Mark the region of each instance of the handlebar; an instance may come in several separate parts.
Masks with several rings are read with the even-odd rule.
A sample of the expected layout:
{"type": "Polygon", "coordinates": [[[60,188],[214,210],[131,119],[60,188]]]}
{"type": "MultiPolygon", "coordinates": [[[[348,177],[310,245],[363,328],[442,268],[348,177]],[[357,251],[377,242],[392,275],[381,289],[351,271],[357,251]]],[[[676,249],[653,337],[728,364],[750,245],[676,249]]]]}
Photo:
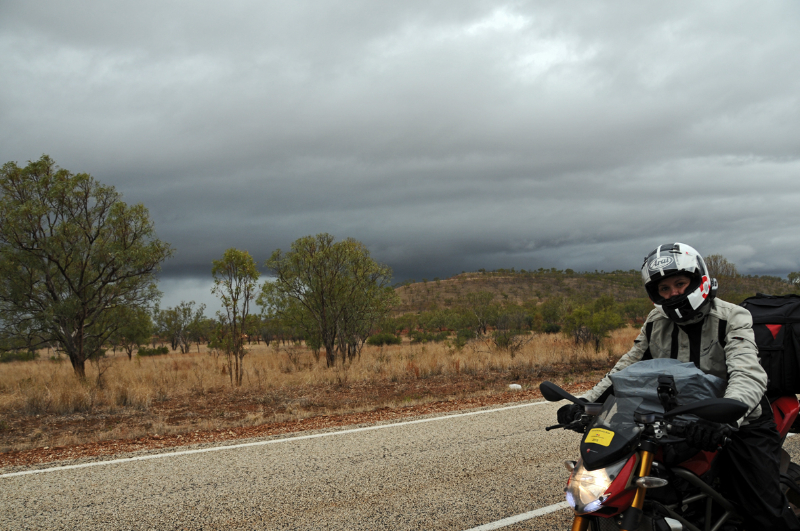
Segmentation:
{"type": "MultiPolygon", "coordinates": [[[[672,419],[668,421],[661,421],[660,426],[656,427],[655,423],[646,425],[644,431],[645,434],[656,436],[656,439],[660,439],[663,435],[659,436],[657,430],[663,427],[666,434],[677,438],[684,439],[687,437],[689,427],[697,423],[702,423],[706,425],[715,426],[719,428],[724,426],[733,431],[737,431],[737,428],[724,423],[714,423],[709,421],[705,421],[701,419],[696,421],[687,421],[676,419],[672,419]]],[[[718,444],[719,447],[723,447],[731,441],[730,437],[724,436],[722,440],[718,444]]]]}
{"type": "MultiPolygon", "coordinates": [[[[643,433],[647,435],[653,436],[657,439],[662,439],[666,434],[682,440],[686,438],[689,426],[697,422],[703,422],[710,425],[709,421],[688,421],[677,419],[664,420],[663,418],[659,418],[655,422],[645,424],[643,433]]],[[[544,428],[548,431],[559,428],[575,431],[579,433],[584,433],[586,428],[594,418],[594,416],[583,414],[580,418],[568,424],[557,424],[544,428]]],[[[730,442],[730,438],[726,436],[719,445],[721,448],[730,442]]],[[[735,431],[736,428],[726,425],[735,431]]],[[[681,442],[679,441],[663,441],[666,442],[681,442]]]]}
{"type": "Polygon", "coordinates": [[[585,427],[590,423],[594,416],[585,415],[585,414],[578,419],[568,424],[558,424],[550,426],[545,428],[545,431],[549,431],[553,429],[561,428],[574,431],[581,433],[585,432],[585,427]]]}

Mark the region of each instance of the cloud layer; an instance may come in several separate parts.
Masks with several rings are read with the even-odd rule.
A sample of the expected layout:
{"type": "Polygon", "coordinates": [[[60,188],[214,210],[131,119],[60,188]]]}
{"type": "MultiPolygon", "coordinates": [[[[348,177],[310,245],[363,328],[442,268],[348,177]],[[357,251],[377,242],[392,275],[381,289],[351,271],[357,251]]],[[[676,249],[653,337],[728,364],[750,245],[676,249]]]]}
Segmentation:
{"type": "Polygon", "coordinates": [[[562,2],[369,2],[134,2],[4,2],[0,9],[0,159],[23,163],[47,153],[68,170],[87,172],[149,208],[160,236],[178,250],[163,272],[170,279],[210,277],[210,263],[229,247],[247,248],[259,261],[301,236],[323,232],[363,240],[377,259],[392,266],[398,279],[443,276],[484,267],[603,269],[637,269],[646,253],[660,243],[683,240],[707,254],[722,253],[746,273],[783,275],[800,269],[800,56],[797,52],[800,7],[791,1],[762,4],[730,2],[643,4],[634,1],[597,3],[577,9],[562,2]]]}

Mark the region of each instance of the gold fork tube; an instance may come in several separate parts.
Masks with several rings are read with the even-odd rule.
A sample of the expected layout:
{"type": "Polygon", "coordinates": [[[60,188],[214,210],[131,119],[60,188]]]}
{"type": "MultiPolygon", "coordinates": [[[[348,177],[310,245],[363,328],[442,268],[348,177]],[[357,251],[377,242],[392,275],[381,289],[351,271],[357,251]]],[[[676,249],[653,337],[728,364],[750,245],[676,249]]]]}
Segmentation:
{"type": "MultiPolygon", "coordinates": [[[[640,466],[639,477],[647,476],[650,474],[653,458],[653,453],[643,449],[640,454],[640,466]]],[[[645,487],[637,487],[637,490],[631,507],[641,510],[643,506],[645,497],[646,489],[645,487]]]]}
{"type": "Polygon", "coordinates": [[[572,531],[587,531],[589,523],[589,518],[585,516],[575,516],[571,530],[572,531]]]}

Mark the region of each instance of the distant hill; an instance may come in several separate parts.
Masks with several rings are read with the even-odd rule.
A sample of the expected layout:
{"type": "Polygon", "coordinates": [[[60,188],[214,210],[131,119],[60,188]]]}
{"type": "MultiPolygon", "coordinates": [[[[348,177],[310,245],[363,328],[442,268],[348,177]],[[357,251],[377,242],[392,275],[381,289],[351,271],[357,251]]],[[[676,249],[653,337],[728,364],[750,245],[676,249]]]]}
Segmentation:
{"type": "MultiPolygon", "coordinates": [[[[553,297],[565,297],[578,301],[590,301],[609,293],[618,302],[623,303],[629,300],[646,297],[639,271],[588,272],[578,273],[568,269],[564,271],[554,269],[531,271],[500,270],[482,271],[459,274],[447,279],[426,280],[422,282],[408,282],[395,287],[402,303],[397,309],[398,313],[419,312],[433,309],[454,307],[466,294],[484,291],[494,294],[494,301],[503,304],[537,304],[553,297]]],[[[799,292],[797,287],[778,277],[753,275],[747,276],[719,277],[720,286],[718,296],[730,302],[737,303],[758,292],[776,295],[799,292]]]]}

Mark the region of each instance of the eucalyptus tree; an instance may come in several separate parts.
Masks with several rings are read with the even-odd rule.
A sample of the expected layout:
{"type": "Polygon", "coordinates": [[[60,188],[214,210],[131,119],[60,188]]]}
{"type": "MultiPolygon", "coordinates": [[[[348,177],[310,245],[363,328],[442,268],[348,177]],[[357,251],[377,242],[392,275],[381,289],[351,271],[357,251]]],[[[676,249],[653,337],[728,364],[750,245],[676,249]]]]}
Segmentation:
{"type": "Polygon", "coordinates": [[[205,304],[201,304],[195,309],[195,301],[186,302],[182,301],[176,306],[161,310],[156,311],[156,321],[159,333],[165,337],[169,338],[172,349],[175,350],[180,349],[181,353],[188,353],[193,339],[193,333],[197,330],[204,318],[205,304]]]}
{"type": "Polygon", "coordinates": [[[275,278],[264,283],[258,303],[265,307],[267,314],[280,319],[304,334],[308,341],[325,349],[327,366],[335,365],[337,352],[343,363],[359,353],[375,324],[382,320],[399,301],[391,285],[391,271],[389,267],[378,263],[370,257],[369,251],[362,243],[350,238],[337,242],[331,234],[324,233],[301,238],[292,243],[291,250],[285,253],[278,248],[265,263],[275,278]]]}
{"type": "Polygon", "coordinates": [[[500,308],[498,304],[493,302],[494,296],[491,292],[483,291],[466,293],[461,302],[462,307],[471,317],[473,321],[473,326],[477,335],[486,334],[488,327],[496,318],[499,313],[500,308]]]}
{"type": "Polygon", "coordinates": [[[260,275],[255,262],[251,255],[246,251],[230,248],[223,255],[222,259],[213,261],[212,270],[214,285],[211,291],[219,297],[225,312],[218,312],[218,316],[220,337],[216,338],[228,358],[228,367],[232,385],[241,386],[243,374],[243,358],[247,352],[244,346],[246,324],[250,310],[250,304],[256,296],[257,282],[260,275]]]}
{"type": "Polygon", "coordinates": [[[129,360],[132,360],[133,352],[136,348],[149,342],[152,336],[154,328],[150,314],[145,308],[128,308],[122,307],[118,316],[121,325],[111,337],[111,341],[115,344],[123,348],[127,355],[129,360]]]}
{"type": "Polygon", "coordinates": [[[103,185],[86,173],[74,174],[58,167],[50,157],[45,155],[22,168],[10,161],[0,169],[0,313],[3,317],[3,335],[7,337],[37,337],[35,349],[50,343],[59,345],[67,354],[77,377],[85,378],[85,361],[101,353],[103,345],[124,323],[117,308],[147,308],[159,295],[155,275],[161,263],[173,253],[168,244],[158,239],[146,208],[141,204],[127,205],[113,187],[103,185]]]}

